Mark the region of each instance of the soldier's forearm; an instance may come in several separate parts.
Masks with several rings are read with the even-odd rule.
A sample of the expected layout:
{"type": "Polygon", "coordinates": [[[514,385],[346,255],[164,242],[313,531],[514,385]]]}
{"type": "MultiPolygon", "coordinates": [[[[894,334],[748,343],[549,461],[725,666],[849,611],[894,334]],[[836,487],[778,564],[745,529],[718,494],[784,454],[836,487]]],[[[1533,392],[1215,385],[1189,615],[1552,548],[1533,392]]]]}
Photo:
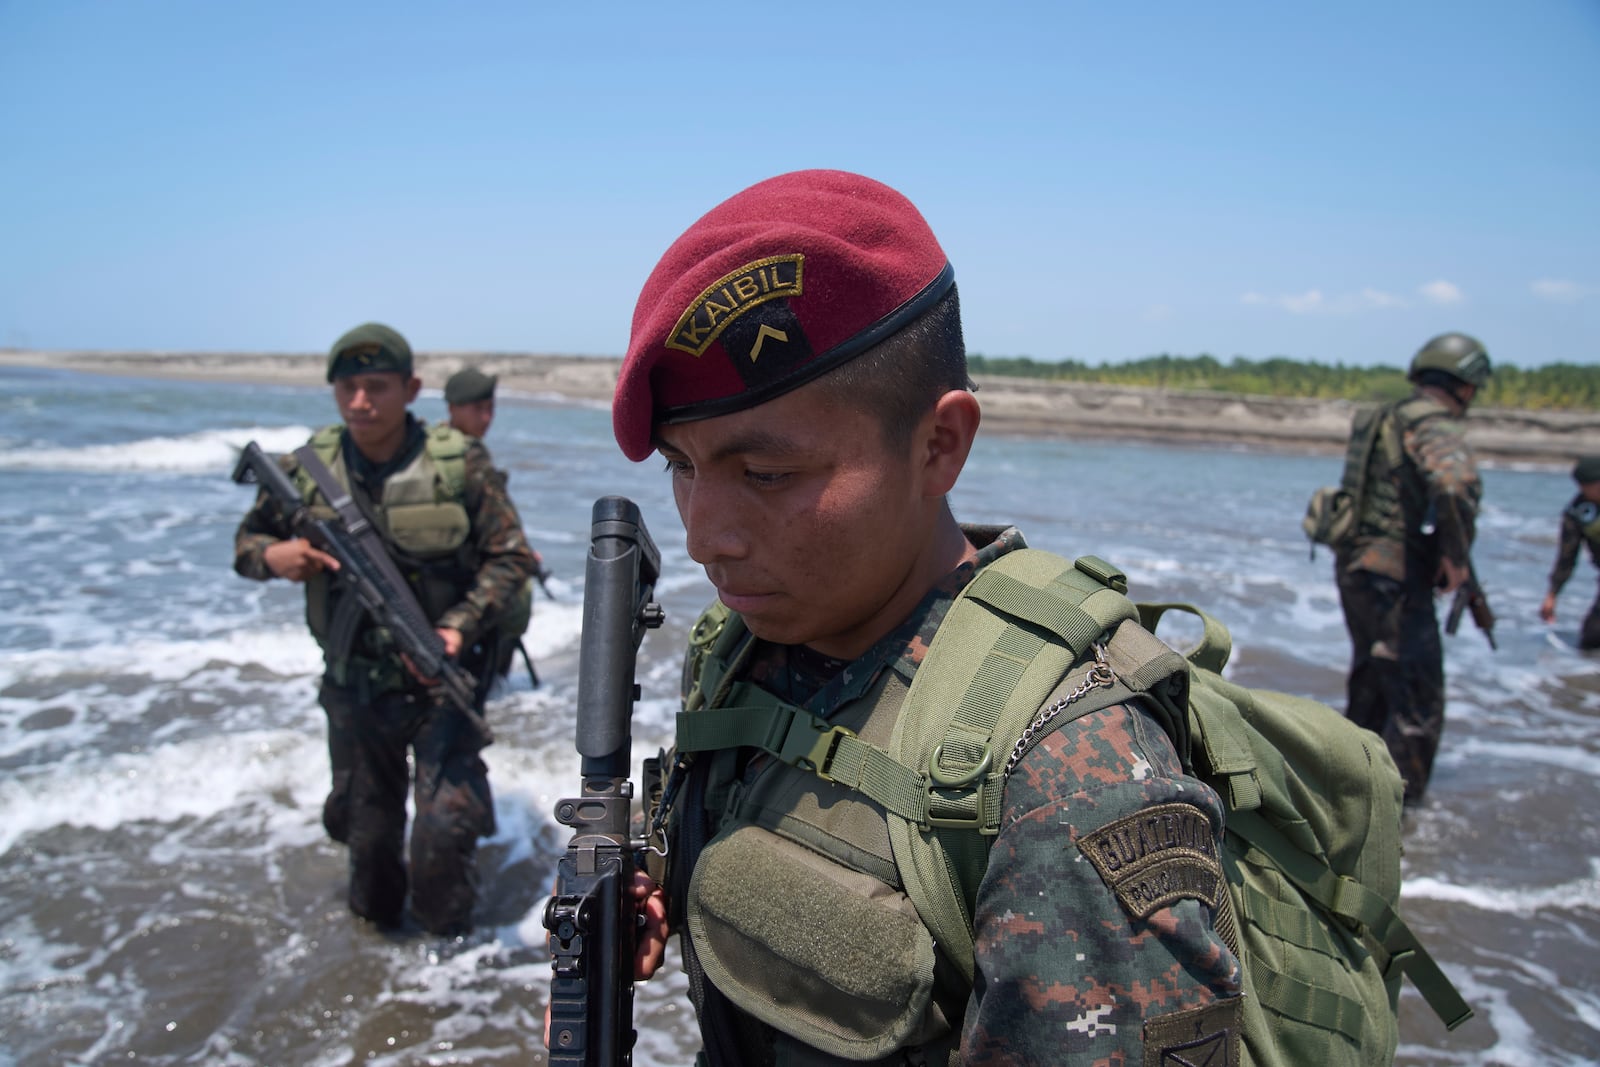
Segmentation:
{"type": "Polygon", "coordinates": [[[266,561],[266,551],[270,546],[279,543],[280,539],[267,534],[241,534],[236,539],[234,569],[240,576],[259,581],[265,581],[275,577],[266,561]]]}

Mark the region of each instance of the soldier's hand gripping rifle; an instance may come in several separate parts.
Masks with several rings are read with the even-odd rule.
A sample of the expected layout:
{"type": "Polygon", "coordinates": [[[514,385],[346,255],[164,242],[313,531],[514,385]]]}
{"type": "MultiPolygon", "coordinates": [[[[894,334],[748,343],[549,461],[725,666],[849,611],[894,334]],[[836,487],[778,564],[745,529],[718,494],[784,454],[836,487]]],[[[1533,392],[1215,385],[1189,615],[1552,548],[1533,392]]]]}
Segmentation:
{"type": "Polygon", "coordinates": [[[1469,610],[1477,628],[1483,632],[1492,650],[1497,650],[1497,644],[1493,632],[1496,618],[1479,583],[1474,569],[1469,560],[1468,577],[1457,589],[1445,622],[1445,633],[1453,636],[1457,632],[1463,612],[1469,610]]]}
{"type": "Polygon", "coordinates": [[[369,524],[344,492],[329,496],[340,517],[332,520],[317,517],[307,507],[298,488],[281,467],[253,441],[244,447],[231,477],[238,484],[258,484],[280,504],[296,533],[339,561],[338,579],[349,587],[374,622],[388,630],[396,645],[423,678],[434,679],[445,700],[466,717],[488,742],[493,735],[475,706],[476,679],[445,654],[445,645],[369,524]]]}
{"type": "Polygon", "coordinates": [[[636,655],[646,630],[660,626],[665,616],[653,599],[660,559],[636,505],[623,497],[603,497],[594,503],[585,581],[576,735],[581,760],[581,796],[558,801],[556,819],[574,831],[558,870],[555,890],[544,911],[544,924],[550,932],[553,972],[550,992],[549,1063],[554,1067],[609,1067],[631,1063],[634,954],[639,917],[632,892],[636,852],[645,842],[631,840],[631,717],[639,692],[635,679],[636,655]]]}

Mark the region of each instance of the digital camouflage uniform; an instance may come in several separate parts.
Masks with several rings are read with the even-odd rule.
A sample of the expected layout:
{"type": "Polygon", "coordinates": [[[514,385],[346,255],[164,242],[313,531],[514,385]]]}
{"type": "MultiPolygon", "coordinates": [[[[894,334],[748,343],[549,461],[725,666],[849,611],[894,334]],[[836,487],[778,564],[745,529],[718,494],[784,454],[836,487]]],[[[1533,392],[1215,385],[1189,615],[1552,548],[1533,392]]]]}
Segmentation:
{"type": "MultiPolygon", "coordinates": [[[[1600,506],[1578,493],[1563,511],[1557,557],[1549,577],[1548,592],[1552,598],[1558,595],[1574,573],[1580,549],[1586,544],[1593,564],[1600,569],[1600,506]]],[[[1582,624],[1579,642],[1580,649],[1600,648],[1600,594],[1598,594],[1582,624]]]]}
{"type": "MultiPolygon", "coordinates": [[[[493,833],[494,816],[486,768],[478,754],[487,741],[463,714],[437,699],[405,669],[386,634],[363,617],[354,634],[347,659],[326,648],[328,666],[318,696],[327,715],[332,787],[324,805],[323,822],[330,837],[350,847],[350,909],[383,925],[400,924],[407,891],[407,872],[403,861],[410,748],[415,760],[410,882],[413,915],[430,932],[453,934],[469,929],[476,892],[474,857],[477,837],[493,833]]],[[[532,574],[533,560],[516,510],[481,444],[472,439],[465,451],[462,501],[471,524],[464,549],[470,568],[449,571],[460,599],[432,620],[437,627],[457,629],[463,636],[462,666],[480,678],[497,620],[532,574]]],[[[294,535],[284,511],[263,492],[238,526],[234,569],[256,581],[272,578],[263,555],[268,546],[294,535]]],[[[408,413],[405,443],[390,462],[374,466],[342,434],[341,453],[359,488],[381,509],[385,481],[421,459],[427,442],[423,424],[408,413]]],[[[396,557],[409,582],[418,583],[418,567],[396,557]]],[[[292,474],[299,464],[285,456],[281,464],[292,474]]],[[[481,710],[488,686],[480,684],[477,703],[481,710]]],[[[340,596],[336,577],[331,596],[340,596]]]]}
{"type": "MultiPolygon", "coordinates": [[[[1179,804],[1213,835],[1212,856],[1222,833],[1223,806],[1211,788],[1182,773],[1177,753],[1156,721],[1135,705],[1116,705],[1060,727],[1028,752],[1008,779],[1002,824],[978,892],[974,927],[976,982],[970,993],[946,959],[936,963],[934,1024],[919,1043],[875,1063],[945,1063],[955,1053],[963,1064],[1072,1063],[1143,1064],[1166,1042],[1177,1044],[1221,1027],[1235,1027],[1241,967],[1214,929],[1210,906],[1183,898],[1141,920],[1130,918],[1094,866],[1073,846],[1082,836],[1158,805],[1179,804]]],[[[966,527],[964,531],[981,552],[935,587],[904,622],[853,663],[822,659],[807,649],[759,643],[743,678],[830,720],[870,692],[883,671],[897,672],[908,686],[955,597],[981,568],[1024,542],[1016,529],[966,527]]],[[[688,878],[720,816],[703,756],[693,763],[683,801],[673,807],[669,892],[708,1056],[712,1064],[818,1064],[842,1062],[739,1011],[706,977],[682,913],[688,878]]],[[[762,776],[791,769],[753,750],[744,750],[742,790],[754,797],[762,776]]],[[[892,866],[864,856],[857,866],[903,889],[892,866]]]]}
{"type": "Polygon", "coordinates": [[[1422,799],[1444,726],[1444,678],[1442,648],[1434,600],[1441,559],[1468,566],[1482,484],[1464,436],[1463,421],[1440,401],[1421,392],[1385,410],[1376,421],[1377,443],[1369,453],[1364,494],[1354,536],[1336,552],[1336,578],[1353,649],[1349,676],[1347,718],[1383,737],[1406,783],[1407,803],[1422,799]]]}

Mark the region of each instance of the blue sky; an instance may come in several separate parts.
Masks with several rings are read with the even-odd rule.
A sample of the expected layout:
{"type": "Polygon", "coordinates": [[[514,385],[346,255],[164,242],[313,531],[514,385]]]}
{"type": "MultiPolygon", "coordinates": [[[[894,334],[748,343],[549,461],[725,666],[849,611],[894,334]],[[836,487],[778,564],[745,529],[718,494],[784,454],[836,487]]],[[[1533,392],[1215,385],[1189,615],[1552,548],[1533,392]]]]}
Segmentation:
{"type": "Polygon", "coordinates": [[[422,349],[621,354],[639,287],[666,246],[700,214],[752,181],[813,165],[857,170],[896,186],[922,208],[955,265],[972,352],[1113,362],[1160,352],[1400,364],[1434,332],[1475,332],[1497,359],[1526,366],[1600,359],[1600,1],[1248,4],[926,3],[364,3],[0,0],[0,347],[319,352],[350,324],[388,320],[422,349]]]}

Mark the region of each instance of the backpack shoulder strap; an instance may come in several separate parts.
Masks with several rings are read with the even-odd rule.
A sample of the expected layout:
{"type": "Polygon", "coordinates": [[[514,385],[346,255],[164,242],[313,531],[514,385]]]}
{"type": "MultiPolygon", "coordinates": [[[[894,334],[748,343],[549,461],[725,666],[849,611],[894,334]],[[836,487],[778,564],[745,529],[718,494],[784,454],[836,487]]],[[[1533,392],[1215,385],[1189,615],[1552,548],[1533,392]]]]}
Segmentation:
{"type": "Polygon", "coordinates": [[[947,957],[969,981],[973,978],[972,902],[987,863],[989,843],[999,828],[1004,781],[1014,757],[1051,727],[1131,698],[1133,694],[1106,664],[1102,644],[1108,635],[1137,612],[1124,593],[1127,579],[1111,565],[1091,556],[1072,562],[1047,552],[1020,548],[997,559],[978,574],[950,608],[912,682],[890,742],[890,756],[899,764],[923,771],[931,811],[926,823],[890,819],[890,842],[906,892],[947,957]],[[1057,690],[1067,693],[1043,717],[1040,710],[1057,690]]]}

